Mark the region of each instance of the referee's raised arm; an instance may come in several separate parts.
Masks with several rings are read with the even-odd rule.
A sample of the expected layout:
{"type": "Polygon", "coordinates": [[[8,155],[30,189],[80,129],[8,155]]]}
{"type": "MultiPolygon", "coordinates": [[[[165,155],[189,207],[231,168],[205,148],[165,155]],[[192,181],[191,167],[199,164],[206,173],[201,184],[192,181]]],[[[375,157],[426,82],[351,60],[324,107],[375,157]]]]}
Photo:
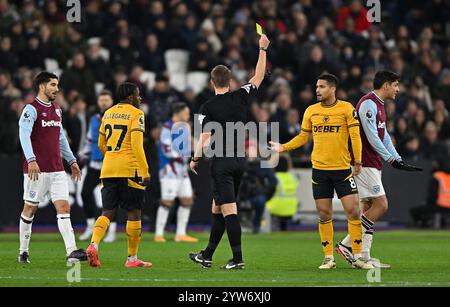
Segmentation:
{"type": "Polygon", "coordinates": [[[270,42],[266,35],[264,34],[260,36],[259,45],[259,55],[255,70],[255,75],[248,82],[252,84],[259,88],[259,87],[263,80],[265,75],[266,67],[266,55],[267,49],[270,43],[270,42]]]}

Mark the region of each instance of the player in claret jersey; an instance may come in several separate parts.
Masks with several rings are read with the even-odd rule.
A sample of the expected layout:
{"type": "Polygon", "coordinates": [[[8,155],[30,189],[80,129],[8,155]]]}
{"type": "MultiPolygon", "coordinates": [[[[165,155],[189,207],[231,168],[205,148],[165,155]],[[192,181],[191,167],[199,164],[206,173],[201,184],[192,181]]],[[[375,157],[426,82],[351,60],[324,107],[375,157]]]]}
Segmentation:
{"type": "Polygon", "coordinates": [[[62,112],[59,106],[53,102],[58,92],[58,76],[48,72],[40,72],[34,80],[35,89],[38,93],[37,97],[23,109],[19,122],[19,129],[20,141],[24,157],[23,161],[24,183],[24,207],[21,215],[19,228],[20,236],[20,252],[18,260],[22,263],[29,263],[29,245],[33,220],[39,204],[49,197],[55,206],[57,213],[57,224],[65,244],[68,262],[74,262],[86,260],[86,254],[84,250],[77,248],[70,218],[70,212],[68,184],[61,156],[71,165],[72,180],[80,180],[81,173],[76,160],[70,148],[62,127],[62,112]]]}
{"type": "MultiPolygon", "coordinates": [[[[377,260],[371,258],[370,251],[372,243],[374,228],[374,224],[387,210],[388,204],[381,178],[381,170],[383,166],[382,159],[395,168],[406,171],[420,171],[420,168],[406,164],[397,152],[386,129],[386,115],[384,105],[385,100],[390,99],[394,99],[399,90],[399,83],[400,77],[392,71],[380,71],[375,74],[373,85],[374,90],[361,98],[356,107],[361,124],[360,131],[362,142],[362,158],[363,168],[360,174],[356,175],[355,178],[358,188],[358,194],[362,208],[361,220],[363,229],[362,244],[362,256],[364,260],[378,268],[389,268],[390,265],[381,263],[377,260]]],[[[350,237],[347,235],[340,243],[336,245],[336,251],[350,263],[353,261],[352,250],[350,242],[350,237]]]]}

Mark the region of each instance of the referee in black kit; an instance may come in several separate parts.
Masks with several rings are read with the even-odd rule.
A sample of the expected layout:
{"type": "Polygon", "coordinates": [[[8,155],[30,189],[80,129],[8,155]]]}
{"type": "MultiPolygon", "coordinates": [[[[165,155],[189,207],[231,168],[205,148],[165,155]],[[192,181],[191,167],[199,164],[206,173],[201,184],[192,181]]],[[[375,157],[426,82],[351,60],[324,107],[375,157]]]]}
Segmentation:
{"type": "Polygon", "coordinates": [[[221,239],[226,228],[233,256],[233,257],[223,268],[228,270],[245,268],[242,256],[241,239],[241,228],[237,213],[236,199],[245,163],[245,157],[238,157],[238,148],[244,148],[243,144],[238,145],[236,135],[233,142],[226,142],[226,123],[232,123],[241,122],[245,124],[247,120],[247,111],[251,96],[254,95],[264,78],[266,66],[266,51],[270,42],[265,35],[261,35],[259,42],[259,55],[255,70],[255,74],[248,82],[236,91],[230,92],[231,71],[225,65],[217,65],[211,72],[211,81],[215,91],[215,96],[202,105],[199,111],[199,120],[203,128],[197,147],[190,163],[191,170],[196,174],[198,163],[202,156],[203,149],[211,137],[211,133],[205,125],[213,122],[219,124],[222,129],[223,137],[223,156],[213,156],[211,170],[213,181],[212,221],[209,242],[205,250],[198,253],[190,253],[189,258],[207,268],[211,267],[213,254],[221,239]]]}

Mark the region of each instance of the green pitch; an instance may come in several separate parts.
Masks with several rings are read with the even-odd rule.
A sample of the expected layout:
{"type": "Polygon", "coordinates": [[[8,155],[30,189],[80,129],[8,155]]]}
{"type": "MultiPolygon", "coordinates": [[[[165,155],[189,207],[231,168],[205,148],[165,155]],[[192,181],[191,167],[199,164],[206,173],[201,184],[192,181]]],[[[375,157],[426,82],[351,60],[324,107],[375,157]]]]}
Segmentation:
{"type": "MultiPolygon", "coordinates": [[[[195,287],[200,286],[450,286],[450,231],[379,231],[375,237],[372,255],[392,265],[391,269],[381,270],[380,283],[369,283],[367,279],[367,271],[353,269],[335,253],[338,268],[330,271],[320,271],[316,268],[322,261],[320,241],[316,232],[303,232],[275,233],[264,235],[245,234],[243,238],[243,246],[246,269],[242,271],[225,271],[219,268],[231,257],[227,240],[221,243],[214,258],[213,269],[204,269],[189,260],[187,254],[191,251],[198,251],[206,245],[208,233],[195,234],[201,238],[200,243],[194,244],[173,242],[161,243],[152,243],[152,234],[144,233],[139,255],[144,260],[153,262],[154,266],[149,269],[136,268],[127,270],[123,265],[126,255],[126,237],[122,232],[115,243],[102,244],[100,251],[101,268],[90,268],[86,262],[81,263],[80,277],[81,282],[68,283],[67,274],[71,268],[66,266],[62,240],[59,234],[33,234],[30,252],[32,264],[25,265],[17,264],[18,236],[14,234],[0,234],[0,286],[191,286],[195,287]]],[[[343,233],[335,233],[335,240],[342,238],[343,233]]],[[[80,243],[79,247],[87,248],[87,244],[80,243]]],[[[174,236],[170,234],[166,237],[171,240],[174,236]]],[[[71,277],[77,276],[72,272],[71,277]]]]}

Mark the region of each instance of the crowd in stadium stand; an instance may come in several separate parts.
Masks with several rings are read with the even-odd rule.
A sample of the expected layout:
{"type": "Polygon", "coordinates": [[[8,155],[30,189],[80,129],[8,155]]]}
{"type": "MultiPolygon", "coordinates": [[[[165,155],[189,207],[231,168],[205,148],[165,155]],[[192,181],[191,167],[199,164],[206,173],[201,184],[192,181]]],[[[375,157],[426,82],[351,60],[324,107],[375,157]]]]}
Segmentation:
{"type": "MultiPolygon", "coordinates": [[[[214,65],[224,63],[233,70],[233,88],[246,82],[256,62],[258,37],[255,31],[255,22],[260,23],[271,42],[268,52],[268,73],[256,99],[249,111],[256,122],[280,122],[280,142],[285,142],[299,133],[302,116],[307,106],[315,102],[315,78],[325,70],[341,78],[337,96],[354,104],[371,89],[374,71],[389,68],[402,76],[401,92],[395,102],[386,102],[388,118],[387,127],[401,155],[410,160],[428,159],[447,162],[450,137],[450,85],[449,2],[444,0],[414,1],[381,1],[381,23],[368,23],[366,1],[322,0],[231,0],[105,1],[87,0],[82,6],[81,23],[67,23],[66,18],[66,1],[46,0],[28,0],[16,1],[0,0],[0,156],[20,153],[17,121],[23,106],[34,98],[32,80],[36,72],[46,69],[59,72],[61,93],[57,99],[64,110],[64,124],[74,152],[78,152],[86,133],[86,117],[95,110],[97,93],[104,88],[112,90],[120,83],[127,80],[137,83],[141,89],[147,121],[146,143],[153,145],[158,138],[158,127],[168,118],[171,104],[180,101],[186,102],[194,113],[214,93],[205,78],[214,65]],[[191,84],[192,71],[203,77],[191,84]],[[174,51],[175,59],[172,63],[167,51],[174,51]],[[178,60],[180,67],[173,67],[178,60]],[[204,84],[204,89],[195,87],[204,84]]],[[[291,153],[296,164],[307,163],[311,149],[310,145],[291,153]]]]}

